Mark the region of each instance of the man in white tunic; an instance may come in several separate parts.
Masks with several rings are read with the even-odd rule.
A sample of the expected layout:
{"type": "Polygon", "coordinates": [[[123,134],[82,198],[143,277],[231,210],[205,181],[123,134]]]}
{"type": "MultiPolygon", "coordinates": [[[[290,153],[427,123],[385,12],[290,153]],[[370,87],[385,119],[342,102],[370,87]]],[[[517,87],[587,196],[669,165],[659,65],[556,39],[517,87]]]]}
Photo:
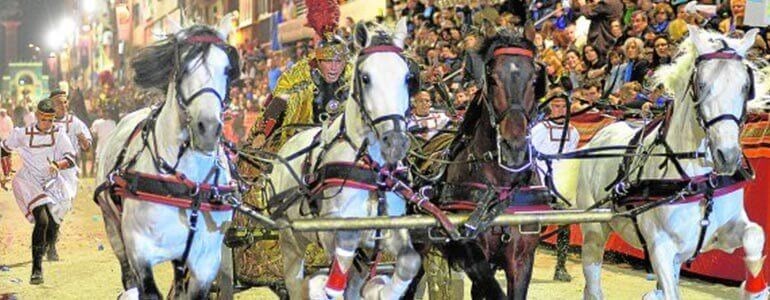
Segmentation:
{"type": "Polygon", "coordinates": [[[12,180],[13,192],[20,209],[30,222],[34,223],[34,228],[32,236],[32,272],[30,284],[43,284],[42,267],[42,257],[46,250],[46,246],[51,240],[55,240],[59,226],[65,215],[71,208],[76,188],[69,186],[64,178],[64,173],[74,169],[76,164],[74,154],[75,150],[67,137],[61,129],[53,125],[54,113],[53,103],[49,98],[38,102],[36,114],[37,121],[31,126],[15,128],[7,139],[0,142],[3,157],[9,156],[11,152],[17,152],[22,159],[23,165],[12,180]]]}
{"type": "MultiPolygon", "coordinates": [[[[83,155],[91,148],[92,138],[91,134],[86,124],[78,118],[69,112],[69,101],[65,92],[61,90],[53,90],[50,95],[55,112],[54,125],[60,129],[68,138],[71,144],[74,148],[74,156],[79,159],[83,159],[83,155]]],[[[73,192],[73,199],[75,195],[78,185],[78,176],[80,171],[75,165],[75,168],[64,170],[61,173],[65,183],[73,192]]],[[[54,261],[58,261],[59,257],[56,247],[57,237],[57,233],[52,240],[48,240],[47,251],[47,259],[54,261]]]]}
{"type": "MultiPolygon", "coordinates": [[[[548,94],[547,98],[550,110],[549,118],[535,125],[531,131],[532,141],[533,145],[537,151],[546,154],[554,154],[558,153],[561,146],[565,120],[563,118],[566,113],[568,95],[560,88],[554,88],[548,94]]],[[[569,224],[557,234],[557,263],[554,276],[554,280],[570,282],[571,278],[565,267],[567,251],[569,244],[569,224]]],[[[579,134],[576,128],[570,125],[568,131],[564,139],[562,153],[569,152],[576,149],[579,141],[579,134]]],[[[545,172],[547,172],[547,166],[545,161],[538,160],[537,163],[541,182],[545,182],[545,172]]]]}
{"type": "Polygon", "coordinates": [[[446,127],[450,120],[450,118],[444,113],[431,110],[432,106],[432,102],[431,95],[427,92],[423,91],[415,95],[413,102],[413,113],[409,120],[409,124],[410,130],[419,129],[419,133],[415,134],[424,140],[428,140],[438,133],[438,131],[446,127]]]}

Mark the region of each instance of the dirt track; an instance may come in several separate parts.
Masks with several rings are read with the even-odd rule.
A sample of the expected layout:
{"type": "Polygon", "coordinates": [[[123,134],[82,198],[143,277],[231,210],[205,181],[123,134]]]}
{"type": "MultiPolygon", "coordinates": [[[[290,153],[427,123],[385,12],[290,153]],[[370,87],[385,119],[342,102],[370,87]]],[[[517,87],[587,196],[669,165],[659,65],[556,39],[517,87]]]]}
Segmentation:
{"type": "MultiPolygon", "coordinates": [[[[45,284],[38,286],[28,285],[31,255],[29,250],[32,226],[22,216],[10,192],[0,190],[0,263],[11,266],[10,271],[0,271],[0,294],[15,293],[19,299],[114,299],[121,290],[119,267],[108,243],[98,208],[90,199],[93,188],[93,180],[82,180],[79,195],[75,202],[75,208],[62,227],[59,246],[61,262],[43,262],[45,284]]],[[[555,259],[549,251],[540,251],[537,257],[533,281],[530,290],[530,299],[578,299],[582,298],[583,279],[578,255],[572,255],[567,267],[575,279],[570,283],[559,283],[551,280],[555,259]]],[[[645,274],[626,265],[614,265],[606,264],[603,274],[604,291],[607,299],[640,299],[644,293],[654,288],[656,282],[646,280],[645,274]]],[[[738,288],[684,278],[681,283],[683,299],[736,299],[738,288]]],[[[156,266],[156,278],[162,291],[168,291],[171,275],[170,264],[156,266]]],[[[237,295],[236,299],[278,299],[265,289],[252,289],[237,295]]],[[[466,279],[465,298],[469,299],[469,284],[466,279]]]]}

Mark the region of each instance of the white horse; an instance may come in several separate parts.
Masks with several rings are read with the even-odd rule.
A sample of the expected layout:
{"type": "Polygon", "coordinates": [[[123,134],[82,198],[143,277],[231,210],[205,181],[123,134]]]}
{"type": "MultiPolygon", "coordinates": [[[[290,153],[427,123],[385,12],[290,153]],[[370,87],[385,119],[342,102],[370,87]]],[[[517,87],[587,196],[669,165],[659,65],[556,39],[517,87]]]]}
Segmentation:
{"type": "MultiPolygon", "coordinates": [[[[681,55],[671,65],[660,68],[654,75],[655,83],[662,83],[675,97],[667,134],[663,137],[674,153],[705,152],[706,158],[679,158],[682,168],[689,177],[713,174],[734,174],[741,164],[740,125],[752,82],[746,65],[741,58],[754,43],[757,30],[751,30],[740,41],[690,26],[690,36],[680,47],[681,55]]],[[[649,257],[658,281],[658,289],[646,294],[644,299],[680,299],[678,281],[681,264],[696,254],[704,211],[703,201],[663,205],[638,215],[638,225],[649,250],[649,257]]],[[[764,233],[761,227],[748,219],[743,206],[743,188],[721,195],[715,195],[702,250],[721,249],[728,252],[743,246],[748,276],[741,296],[745,299],[767,299],[767,291],[762,274],[764,233]]],[[[605,244],[610,232],[615,230],[625,241],[638,248],[642,247],[633,223],[627,218],[617,218],[608,224],[586,223],[581,226],[584,241],[582,249],[583,270],[586,281],[584,299],[602,299],[601,270],[605,244]]],[[[563,164],[559,167],[579,169],[576,194],[572,195],[580,208],[587,208],[608,197],[610,193],[604,188],[611,185],[618,174],[623,158],[578,160],[563,164]]],[[[642,171],[633,168],[629,178],[654,179],[682,179],[673,162],[660,156],[650,156],[645,162],[636,155],[630,166],[643,165],[642,171]]],[[[613,124],[603,129],[586,145],[586,149],[608,146],[626,146],[639,129],[622,122],[613,124]]],[[[656,139],[661,125],[657,125],[652,132],[643,139],[641,149],[647,149],[656,139]]],[[[562,174],[560,187],[569,193],[570,185],[563,182],[571,180],[567,174],[562,174]]],[[[666,153],[661,144],[650,149],[651,153],[666,153]]]]}
{"type": "MultiPolygon", "coordinates": [[[[406,115],[410,105],[410,81],[414,79],[407,60],[400,53],[407,35],[406,20],[402,19],[396,26],[395,32],[389,32],[382,28],[368,30],[364,24],[358,24],[355,30],[356,46],[361,49],[355,64],[352,80],[355,82],[342,114],[330,123],[327,130],[313,129],[303,131],[289,139],[277,154],[283,157],[291,156],[312,144],[316,135],[322,144],[310,152],[309,165],[322,167],[331,163],[360,163],[359,152],[364,144],[371,160],[382,166],[396,163],[405,157],[409,144],[406,132],[406,115]]],[[[284,230],[279,235],[284,264],[284,276],[291,299],[303,299],[304,257],[306,247],[313,242],[319,242],[333,260],[330,276],[318,276],[310,281],[309,296],[314,299],[341,296],[345,290],[355,251],[358,247],[371,248],[374,244],[371,231],[345,231],[310,233],[301,233],[284,230]]],[[[387,299],[399,299],[420,267],[420,256],[412,247],[407,230],[390,230],[382,233],[381,249],[397,256],[396,269],[392,279],[378,276],[369,281],[364,293],[387,299]]],[[[349,187],[330,187],[320,192],[320,217],[369,217],[378,215],[377,194],[368,190],[349,187]]],[[[301,175],[308,154],[304,154],[290,161],[288,166],[276,162],[274,170],[269,175],[277,194],[297,188],[298,182],[290,173],[288,167],[301,175]]],[[[386,192],[386,215],[403,215],[405,211],[405,201],[394,194],[386,192]]],[[[307,210],[307,204],[294,203],[286,212],[287,219],[313,218],[302,214],[301,210],[307,210]]],[[[360,298],[359,281],[347,285],[346,298],[360,298]]]]}
{"type": "Polygon", "coordinates": [[[120,262],[125,292],[121,295],[129,298],[156,299],[162,298],[153,278],[152,267],[160,262],[173,261],[175,268],[174,298],[195,299],[207,298],[209,289],[219,269],[223,236],[222,225],[232,217],[232,211],[215,201],[218,186],[224,192],[229,186],[231,178],[227,158],[220,145],[223,122],[223,113],[227,106],[228,83],[238,76],[237,52],[225,43],[231,18],[225,17],[218,30],[197,24],[178,32],[140,51],[131,62],[136,74],[134,80],[140,87],[161,89],[166,92],[166,98],[160,107],[145,108],[132,113],[123,118],[98,154],[97,183],[103,183],[113,191],[103,198],[98,191],[95,197],[103,212],[106,229],[113,249],[120,262]],[[193,225],[190,197],[202,199],[200,219],[193,225]],[[186,287],[181,284],[185,277],[185,267],[190,274],[186,287]],[[122,200],[122,207],[113,201],[117,193],[122,200]],[[196,228],[192,238],[187,237],[196,228]]]}

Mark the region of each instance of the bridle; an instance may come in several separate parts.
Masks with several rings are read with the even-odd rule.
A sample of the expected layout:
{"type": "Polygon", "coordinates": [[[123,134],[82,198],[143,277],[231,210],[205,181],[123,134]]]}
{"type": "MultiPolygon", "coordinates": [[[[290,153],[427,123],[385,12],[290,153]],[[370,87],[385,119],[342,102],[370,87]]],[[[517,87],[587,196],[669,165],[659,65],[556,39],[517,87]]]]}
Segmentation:
{"type": "MultiPolygon", "coordinates": [[[[370,112],[366,110],[363,101],[363,90],[364,80],[358,69],[360,65],[370,54],[379,53],[395,53],[405,61],[409,67],[410,71],[407,80],[409,81],[416,80],[414,76],[420,76],[413,73],[411,61],[403,56],[403,49],[394,45],[378,45],[365,48],[360,51],[355,66],[355,75],[353,91],[351,96],[359,108],[361,114],[364,118],[365,123],[375,134],[378,139],[382,136],[376,126],[381,123],[388,122],[392,122],[394,126],[394,131],[405,131],[401,124],[407,124],[406,116],[410,111],[409,104],[404,114],[387,114],[376,118],[372,118],[370,112]]],[[[410,96],[413,94],[412,83],[408,81],[409,87],[409,92],[410,96]]]]}
{"type": "Polygon", "coordinates": [[[696,70],[693,74],[689,85],[693,86],[692,93],[692,98],[695,103],[695,108],[698,121],[703,129],[706,130],[718,123],[724,121],[733,121],[740,128],[747,118],[747,109],[746,104],[750,99],[754,98],[754,86],[753,71],[750,66],[746,66],[747,74],[749,81],[748,85],[743,87],[749,89],[744,100],[743,107],[740,118],[731,113],[727,113],[721,114],[709,120],[706,119],[702,112],[699,92],[702,86],[695,86],[698,81],[698,67],[702,62],[712,60],[733,60],[742,61],[743,57],[727,45],[725,41],[721,40],[723,47],[715,52],[701,55],[696,58],[695,64],[696,70]]]}
{"type": "Polygon", "coordinates": [[[183,126],[190,130],[191,116],[188,109],[189,105],[199,97],[205,94],[213,94],[218,100],[221,106],[222,112],[226,111],[229,107],[231,100],[229,96],[229,90],[232,83],[238,76],[237,51],[231,46],[226,44],[222,39],[215,35],[203,34],[205,35],[196,35],[188,37],[182,40],[175,40],[174,68],[173,73],[175,92],[177,102],[182,109],[183,119],[182,117],[183,126]],[[204,87],[194,92],[192,95],[185,97],[181,88],[182,82],[187,72],[184,65],[182,65],[182,57],[181,48],[182,44],[209,44],[221,49],[227,53],[230,66],[226,71],[227,79],[225,93],[223,97],[214,87],[204,87]]]}
{"type": "MultiPolygon", "coordinates": [[[[529,170],[532,165],[533,158],[532,155],[534,150],[531,144],[531,139],[528,133],[526,139],[527,139],[528,157],[527,162],[520,166],[507,166],[502,160],[501,145],[504,141],[500,129],[500,122],[510,114],[518,113],[524,116],[527,123],[527,132],[533,124],[532,120],[536,118],[537,108],[537,104],[530,108],[526,108],[521,102],[505,101],[510,104],[506,109],[499,113],[495,110],[494,105],[488,97],[484,96],[482,100],[489,113],[490,121],[490,125],[495,129],[496,139],[496,159],[499,167],[511,173],[519,173],[529,170]]],[[[517,47],[505,47],[494,50],[492,57],[487,61],[485,65],[487,77],[491,77],[491,73],[489,65],[493,58],[507,55],[512,56],[521,56],[534,59],[534,52],[528,49],[517,47]]],[[[487,83],[498,84],[493,80],[486,79],[487,83]]]]}

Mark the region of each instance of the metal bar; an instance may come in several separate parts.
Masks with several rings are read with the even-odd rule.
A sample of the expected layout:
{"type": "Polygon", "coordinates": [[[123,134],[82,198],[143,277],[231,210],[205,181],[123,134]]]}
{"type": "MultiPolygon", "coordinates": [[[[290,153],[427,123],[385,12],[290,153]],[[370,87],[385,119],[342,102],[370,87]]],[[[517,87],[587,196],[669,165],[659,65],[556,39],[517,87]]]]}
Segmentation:
{"type": "MultiPolygon", "coordinates": [[[[300,219],[288,221],[286,225],[297,231],[323,231],[346,230],[393,229],[413,229],[435,227],[441,226],[437,220],[430,216],[422,215],[411,215],[413,216],[389,217],[351,218],[326,218],[300,219]]],[[[492,222],[491,226],[498,225],[555,224],[560,225],[578,223],[609,222],[616,215],[609,209],[596,209],[591,211],[573,210],[564,210],[541,212],[524,212],[512,214],[506,214],[499,216],[492,222]]],[[[455,214],[447,216],[454,225],[461,225],[467,221],[469,214],[455,214]]]]}

